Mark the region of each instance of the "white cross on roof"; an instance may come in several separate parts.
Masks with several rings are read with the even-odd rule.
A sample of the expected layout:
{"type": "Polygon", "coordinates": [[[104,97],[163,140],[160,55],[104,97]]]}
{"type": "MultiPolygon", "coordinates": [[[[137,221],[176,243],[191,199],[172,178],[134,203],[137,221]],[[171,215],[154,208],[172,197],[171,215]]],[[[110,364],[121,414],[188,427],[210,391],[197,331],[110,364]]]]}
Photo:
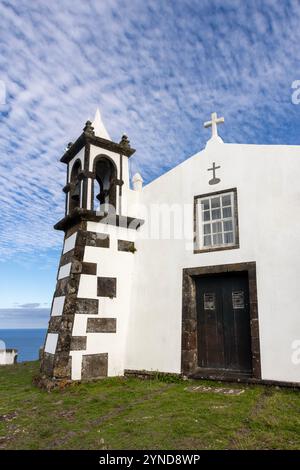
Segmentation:
{"type": "Polygon", "coordinates": [[[222,123],[224,123],[224,117],[217,117],[217,113],[213,112],[211,115],[211,121],[208,121],[204,123],[204,126],[205,128],[210,127],[212,128],[212,138],[217,137],[218,135],[217,128],[217,124],[222,123]]]}

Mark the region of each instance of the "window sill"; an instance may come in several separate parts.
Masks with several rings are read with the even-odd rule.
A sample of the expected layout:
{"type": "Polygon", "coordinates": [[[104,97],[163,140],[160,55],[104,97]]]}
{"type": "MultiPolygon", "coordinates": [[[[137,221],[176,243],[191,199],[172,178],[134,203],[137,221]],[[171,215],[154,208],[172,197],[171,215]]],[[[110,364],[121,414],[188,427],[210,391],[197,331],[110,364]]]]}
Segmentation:
{"type": "Polygon", "coordinates": [[[224,246],[212,247],[208,248],[194,249],[194,254],[205,253],[213,252],[218,251],[223,251],[235,249],[239,249],[240,248],[239,244],[234,244],[236,245],[224,246]]]}

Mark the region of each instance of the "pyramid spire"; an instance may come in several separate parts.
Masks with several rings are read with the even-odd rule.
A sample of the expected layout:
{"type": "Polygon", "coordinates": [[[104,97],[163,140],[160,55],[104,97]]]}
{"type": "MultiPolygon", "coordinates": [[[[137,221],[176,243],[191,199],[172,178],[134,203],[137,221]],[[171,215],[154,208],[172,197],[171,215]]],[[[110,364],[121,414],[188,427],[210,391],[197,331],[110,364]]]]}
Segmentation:
{"type": "Polygon", "coordinates": [[[111,140],[111,139],[103,123],[100,112],[99,108],[97,108],[92,126],[93,126],[95,135],[98,137],[105,138],[103,139],[111,140]]]}

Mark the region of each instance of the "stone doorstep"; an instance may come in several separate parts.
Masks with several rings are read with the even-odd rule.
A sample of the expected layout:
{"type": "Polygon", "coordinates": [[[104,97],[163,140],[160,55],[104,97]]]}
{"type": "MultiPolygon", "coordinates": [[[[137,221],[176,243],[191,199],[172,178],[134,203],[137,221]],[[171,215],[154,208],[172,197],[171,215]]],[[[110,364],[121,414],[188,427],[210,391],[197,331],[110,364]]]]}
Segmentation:
{"type": "Polygon", "coordinates": [[[211,393],[220,394],[233,396],[237,396],[243,394],[245,391],[245,389],[228,388],[220,387],[216,387],[200,385],[198,386],[194,386],[186,387],[185,390],[188,391],[192,392],[211,393]]]}
{"type": "Polygon", "coordinates": [[[236,377],[231,377],[217,376],[197,374],[189,374],[187,375],[183,373],[169,373],[156,371],[138,370],[124,369],[124,377],[135,377],[143,379],[150,379],[154,378],[158,376],[173,376],[186,381],[193,380],[208,380],[221,383],[227,384],[236,383],[234,384],[257,385],[290,388],[300,390],[300,382],[291,382],[277,381],[258,379],[251,377],[244,377],[240,378],[236,377]]]}

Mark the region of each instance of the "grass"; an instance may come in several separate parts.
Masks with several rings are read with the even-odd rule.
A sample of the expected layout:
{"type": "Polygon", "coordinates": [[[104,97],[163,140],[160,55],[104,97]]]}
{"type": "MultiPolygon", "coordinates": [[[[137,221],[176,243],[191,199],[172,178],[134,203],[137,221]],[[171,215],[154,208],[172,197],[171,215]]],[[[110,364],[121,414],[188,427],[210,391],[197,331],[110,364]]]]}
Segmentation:
{"type": "Polygon", "coordinates": [[[38,373],[38,362],[32,362],[0,367],[0,449],[199,449],[300,449],[300,394],[296,391],[263,386],[229,385],[205,381],[165,380],[161,377],[146,381],[133,378],[109,378],[97,382],[82,384],[75,384],[60,391],[58,390],[48,393],[35,387],[32,383],[32,377],[38,373]],[[240,395],[223,394],[229,389],[244,390],[240,395]],[[189,390],[198,386],[210,386],[208,390],[189,390]],[[220,387],[225,390],[218,391],[220,387]]]}

